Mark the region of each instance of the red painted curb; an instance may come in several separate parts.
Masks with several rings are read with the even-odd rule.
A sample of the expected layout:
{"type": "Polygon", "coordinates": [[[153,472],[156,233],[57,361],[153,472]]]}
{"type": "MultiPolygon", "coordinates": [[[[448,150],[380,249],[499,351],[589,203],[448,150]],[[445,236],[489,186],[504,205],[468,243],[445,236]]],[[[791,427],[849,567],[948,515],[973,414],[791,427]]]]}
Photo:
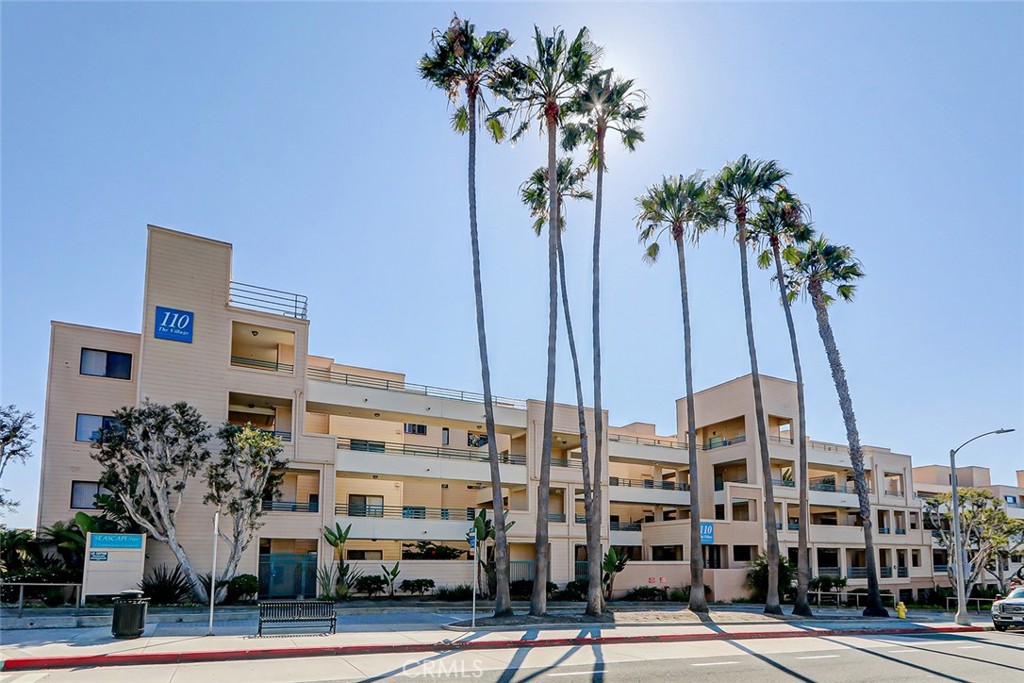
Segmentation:
{"type": "Polygon", "coordinates": [[[0,663],[0,671],[15,671],[156,664],[168,664],[248,660],[427,652],[443,652],[465,650],[504,649],[528,647],[548,647],[607,644],[791,638],[802,637],[952,633],[985,631],[982,626],[957,627],[907,627],[876,629],[849,629],[790,631],[765,631],[732,633],[720,632],[627,636],[572,637],[486,641],[448,641],[433,643],[419,643],[279,648],[176,652],[10,658],[0,663]]]}

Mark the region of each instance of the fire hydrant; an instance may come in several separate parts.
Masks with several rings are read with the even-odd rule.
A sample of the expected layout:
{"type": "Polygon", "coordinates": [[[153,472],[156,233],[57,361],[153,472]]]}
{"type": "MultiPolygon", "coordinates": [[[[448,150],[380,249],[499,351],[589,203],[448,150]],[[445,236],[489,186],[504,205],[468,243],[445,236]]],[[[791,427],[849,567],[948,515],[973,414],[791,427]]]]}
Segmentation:
{"type": "Polygon", "coordinates": [[[896,606],[897,617],[900,619],[905,619],[907,611],[905,604],[901,600],[896,606]]]}

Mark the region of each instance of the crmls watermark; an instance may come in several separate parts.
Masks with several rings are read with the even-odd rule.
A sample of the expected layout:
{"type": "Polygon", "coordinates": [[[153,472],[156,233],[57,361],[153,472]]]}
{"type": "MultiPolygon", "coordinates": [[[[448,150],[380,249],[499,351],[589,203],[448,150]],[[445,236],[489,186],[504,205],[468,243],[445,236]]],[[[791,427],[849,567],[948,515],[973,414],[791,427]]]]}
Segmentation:
{"type": "Polygon", "coordinates": [[[404,663],[402,669],[402,675],[412,678],[432,679],[437,678],[481,678],[484,672],[479,659],[475,659],[470,662],[462,661],[427,660],[409,660],[404,663]]]}

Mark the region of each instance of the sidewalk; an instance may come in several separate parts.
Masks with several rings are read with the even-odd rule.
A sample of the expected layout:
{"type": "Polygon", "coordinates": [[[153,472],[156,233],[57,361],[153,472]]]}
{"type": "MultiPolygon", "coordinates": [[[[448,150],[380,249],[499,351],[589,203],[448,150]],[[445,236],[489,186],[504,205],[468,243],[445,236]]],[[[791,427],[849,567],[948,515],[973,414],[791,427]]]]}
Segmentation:
{"type": "Polygon", "coordinates": [[[508,630],[456,632],[443,627],[451,622],[469,618],[469,614],[395,614],[354,616],[339,620],[337,634],[325,635],[314,629],[278,629],[256,639],[256,620],[218,622],[214,636],[207,636],[205,623],[149,623],[143,637],[132,640],[112,639],[109,627],[58,629],[3,630],[0,650],[2,671],[58,668],[346,655],[626,643],[797,637],[979,631],[981,626],[957,628],[945,615],[936,620],[858,619],[848,615],[824,613],[814,620],[781,619],[747,611],[713,610],[705,621],[683,610],[674,613],[663,611],[618,614],[627,621],[614,624],[517,628],[508,630]],[[638,618],[637,614],[656,614],[657,618],[648,622],[638,618]]]}

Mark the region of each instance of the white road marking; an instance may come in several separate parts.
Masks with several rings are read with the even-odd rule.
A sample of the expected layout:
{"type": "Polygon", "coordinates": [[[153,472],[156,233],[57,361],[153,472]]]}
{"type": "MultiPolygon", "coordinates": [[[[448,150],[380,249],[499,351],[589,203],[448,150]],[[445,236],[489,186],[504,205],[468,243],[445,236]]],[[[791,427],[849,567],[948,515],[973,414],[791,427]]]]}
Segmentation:
{"type": "Polygon", "coordinates": [[[601,669],[596,670],[592,671],[568,672],[548,674],[548,676],[555,677],[574,676],[578,676],[583,675],[591,676],[595,674],[601,674],[606,673],[601,669]]]}
{"type": "Polygon", "coordinates": [[[900,649],[896,650],[890,650],[886,652],[892,654],[899,653],[905,653],[918,652],[921,650],[913,649],[900,649]]]}
{"type": "Polygon", "coordinates": [[[959,649],[975,649],[987,647],[984,645],[967,645],[965,646],[959,646],[958,650],[959,649]]]}
{"type": "Polygon", "coordinates": [[[720,661],[716,662],[694,663],[691,665],[696,666],[711,666],[720,665],[735,664],[739,662],[733,661],[720,661]]]}
{"type": "Polygon", "coordinates": [[[840,655],[817,655],[815,656],[803,656],[797,657],[797,659],[806,660],[816,659],[833,658],[838,658],[840,655]]]}

